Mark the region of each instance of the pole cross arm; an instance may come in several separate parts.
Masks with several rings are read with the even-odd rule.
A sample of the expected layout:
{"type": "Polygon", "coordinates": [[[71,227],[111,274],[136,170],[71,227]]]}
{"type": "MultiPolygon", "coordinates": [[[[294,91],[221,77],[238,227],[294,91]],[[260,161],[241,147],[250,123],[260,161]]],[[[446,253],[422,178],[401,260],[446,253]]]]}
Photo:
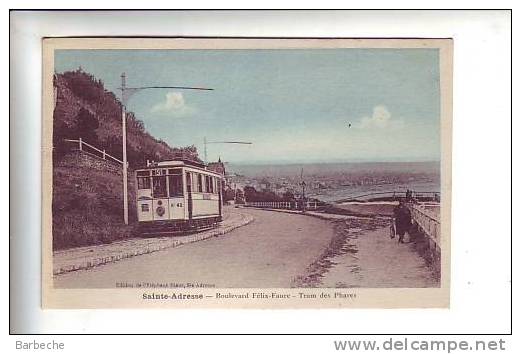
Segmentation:
{"type": "Polygon", "coordinates": [[[239,144],[250,145],[254,144],[252,142],[240,141],[207,141],[205,136],[204,141],[204,162],[206,163],[208,162],[207,149],[207,145],[210,144],[239,144]]]}
{"type": "Polygon", "coordinates": [[[178,86],[145,86],[141,87],[129,87],[125,89],[139,89],[137,90],[144,89],[175,89],[194,90],[203,90],[212,91],[215,89],[211,88],[198,87],[178,86]]]}

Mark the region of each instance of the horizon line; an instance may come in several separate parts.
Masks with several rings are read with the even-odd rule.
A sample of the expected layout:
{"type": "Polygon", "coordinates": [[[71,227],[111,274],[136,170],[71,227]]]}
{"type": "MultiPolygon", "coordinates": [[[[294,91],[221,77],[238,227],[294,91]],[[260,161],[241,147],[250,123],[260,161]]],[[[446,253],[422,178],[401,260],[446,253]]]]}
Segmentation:
{"type": "Polygon", "coordinates": [[[336,164],[359,163],[441,163],[441,159],[428,159],[406,160],[402,160],[396,159],[394,160],[353,160],[347,161],[343,160],[335,161],[286,161],[282,160],[270,161],[223,161],[227,164],[244,165],[290,165],[313,164],[336,164]]]}

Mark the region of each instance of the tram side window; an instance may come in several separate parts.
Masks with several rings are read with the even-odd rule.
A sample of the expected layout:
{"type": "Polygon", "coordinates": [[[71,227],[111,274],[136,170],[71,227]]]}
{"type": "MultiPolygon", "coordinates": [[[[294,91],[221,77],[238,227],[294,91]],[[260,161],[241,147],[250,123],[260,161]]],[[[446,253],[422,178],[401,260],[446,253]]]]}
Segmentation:
{"type": "Polygon", "coordinates": [[[138,177],[137,180],[138,185],[138,189],[150,189],[150,177],[138,177]]]}
{"type": "Polygon", "coordinates": [[[156,198],[160,198],[167,197],[166,178],[166,176],[154,176],[153,179],[153,197],[156,198]]]}
{"type": "Polygon", "coordinates": [[[192,192],[193,191],[192,182],[192,177],[190,172],[186,172],[186,180],[187,190],[188,192],[192,192]]]}
{"type": "Polygon", "coordinates": [[[182,175],[173,175],[169,176],[169,191],[170,197],[179,196],[183,196],[183,186],[182,175]]]}
{"type": "Polygon", "coordinates": [[[197,174],[197,192],[203,192],[203,185],[202,176],[201,174],[197,174]]]}
{"type": "Polygon", "coordinates": [[[211,182],[212,177],[207,175],[205,177],[205,185],[206,189],[205,189],[207,193],[213,193],[213,186],[211,182]]]}
{"type": "Polygon", "coordinates": [[[197,186],[197,174],[192,172],[191,175],[191,180],[192,192],[196,192],[198,191],[197,186]]]}

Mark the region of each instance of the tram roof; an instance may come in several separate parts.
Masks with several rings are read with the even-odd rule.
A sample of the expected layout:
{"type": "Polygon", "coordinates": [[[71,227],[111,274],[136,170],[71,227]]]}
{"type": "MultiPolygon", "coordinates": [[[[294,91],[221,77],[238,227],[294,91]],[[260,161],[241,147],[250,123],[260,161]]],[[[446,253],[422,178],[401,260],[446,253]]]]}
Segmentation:
{"type": "Polygon", "coordinates": [[[157,162],[152,162],[148,164],[149,165],[139,170],[148,170],[156,168],[165,167],[165,168],[172,167],[189,167],[193,168],[198,169],[211,174],[220,175],[219,173],[213,170],[209,170],[205,164],[196,161],[177,159],[179,160],[172,160],[157,162]]]}
{"type": "Polygon", "coordinates": [[[171,160],[167,161],[157,162],[157,167],[178,166],[191,166],[200,167],[204,168],[205,167],[204,163],[194,162],[196,161],[182,160],[171,160]]]}

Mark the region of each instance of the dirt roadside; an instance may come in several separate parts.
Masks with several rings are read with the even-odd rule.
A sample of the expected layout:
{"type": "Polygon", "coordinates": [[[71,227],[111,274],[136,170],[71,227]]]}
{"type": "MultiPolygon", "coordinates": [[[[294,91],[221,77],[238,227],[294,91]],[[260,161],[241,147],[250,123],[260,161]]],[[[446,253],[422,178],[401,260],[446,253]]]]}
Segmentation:
{"type": "Polygon", "coordinates": [[[389,237],[389,228],[390,220],[380,219],[348,219],[341,221],[335,221],[335,235],[327,248],[319,258],[308,267],[302,276],[298,277],[294,286],[299,287],[354,288],[416,288],[439,287],[440,283],[435,271],[426,262],[419,253],[415,251],[413,241],[401,244],[389,237]]]}

